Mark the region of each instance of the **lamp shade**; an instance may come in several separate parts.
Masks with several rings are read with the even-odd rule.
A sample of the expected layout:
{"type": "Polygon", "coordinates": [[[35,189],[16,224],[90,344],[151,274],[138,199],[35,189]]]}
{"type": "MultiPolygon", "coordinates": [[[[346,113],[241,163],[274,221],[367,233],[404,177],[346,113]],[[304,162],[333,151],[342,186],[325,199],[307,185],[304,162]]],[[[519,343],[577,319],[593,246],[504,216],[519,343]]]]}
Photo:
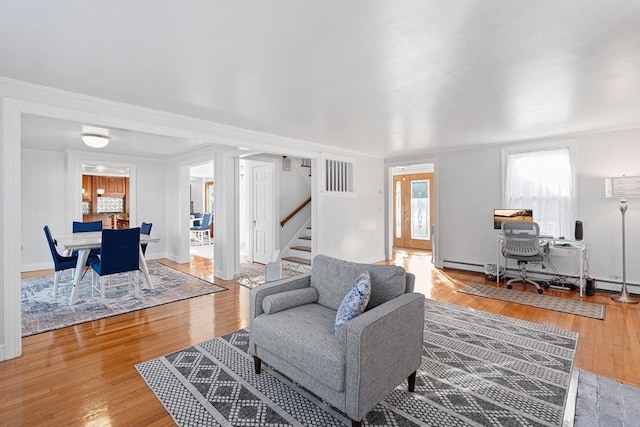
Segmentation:
{"type": "Polygon", "coordinates": [[[81,136],[85,144],[90,147],[95,148],[104,148],[109,142],[109,137],[104,135],[92,134],[83,133],[81,136]]]}

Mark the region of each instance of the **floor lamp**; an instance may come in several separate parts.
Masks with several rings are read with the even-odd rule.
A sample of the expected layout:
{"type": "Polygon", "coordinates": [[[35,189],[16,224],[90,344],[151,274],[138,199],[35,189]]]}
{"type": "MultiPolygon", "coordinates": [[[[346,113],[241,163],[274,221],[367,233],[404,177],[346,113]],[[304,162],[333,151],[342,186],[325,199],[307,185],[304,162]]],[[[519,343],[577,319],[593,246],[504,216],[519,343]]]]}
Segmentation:
{"type": "Polygon", "coordinates": [[[622,223],[622,286],[621,293],[610,297],[617,302],[635,304],[639,302],[638,298],[631,296],[627,290],[626,275],[625,219],[625,214],[628,208],[626,197],[637,197],[640,190],[640,177],[623,177],[617,178],[607,179],[605,183],[606,189],[606,197],[616,196],[621,197],[619,209],[621,213],[622,223]]]}
{"type": "Polygon", "coordinates": [[[625,214],[628,208],[626,199],[622,199],[620,202],[620,211],[622,215],[622,286],[621,293],[612,296],[611,298],[616,301],[623,303],[628,303],[635,304],[639,302],[638,299],[630,295],[627,289],[626,276],[626,259],[625,236],[625,214]]]}

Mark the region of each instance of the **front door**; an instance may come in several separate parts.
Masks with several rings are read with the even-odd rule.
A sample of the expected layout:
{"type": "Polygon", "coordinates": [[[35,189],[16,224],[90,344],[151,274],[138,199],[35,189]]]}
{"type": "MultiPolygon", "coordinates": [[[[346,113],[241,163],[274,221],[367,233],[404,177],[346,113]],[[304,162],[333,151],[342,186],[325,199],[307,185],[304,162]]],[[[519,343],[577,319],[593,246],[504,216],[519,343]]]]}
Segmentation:
{"type": "Polygon", "coordinates": [[[252,167],[253,180],[254,184],[253,223],[254,245],[253,261],[264,264],[272,261],[272,254],[275,249],[274,244],[275,223],[274,218],[273,189],[273,178],[274,164],[262,164],[252,167]]]}
{"type": "Polygon", "coordinates": [[[434,173],[421,173],[417,174],[397,175],[393,177],[394,217],[393,221],[394,237],[394,247],[430,250],[432,249],[431,234],[431,227],[435,222],[434,183],[434,173]]]}

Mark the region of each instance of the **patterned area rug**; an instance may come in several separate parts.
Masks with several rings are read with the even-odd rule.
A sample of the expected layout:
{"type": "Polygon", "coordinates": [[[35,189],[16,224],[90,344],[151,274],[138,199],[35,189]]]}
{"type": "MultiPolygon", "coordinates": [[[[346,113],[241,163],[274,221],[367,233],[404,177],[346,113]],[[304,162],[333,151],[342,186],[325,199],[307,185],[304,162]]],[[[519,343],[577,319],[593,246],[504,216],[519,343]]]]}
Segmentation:
{"type": "MultiPolygon", "coordinates": [[[[407,392],[406,383],[399,386],[367,415],[364,426],[562,426],[565,403],[576,396],[568,397],[578,335],[572,332],[427,299],[425,310],[424,344],[422,364],[417,376],[415,393],[407,392]]],[[[255,375],[252,360],[248,354],[248,330],[243,330],[140,364],[136,368],[179,426],[212,425],[241,425],[252,426],[285,425],[338,426],[351,425],[347,417],[277,372],[265,366],[261,375],[255,375]]]]}
{"type": "MultiPolygon", "coordinates": [[[[265,274],[265,266],[260,264],[250,264],[242,263],[240,266],[240,273],[234,276],[233,280],[239,284],[250,289],[262,284],[266,283],[265,274]]],[[[295,266],[291,265],[283,264],[282,269],[282,278],[292,277],[298,275],[304,274],[310,270],[302,266],[296,264],[295,266]]]]}
{"type": "Polygon", "coordinates": [[[471,284],[458,291],[463,293],[511,302],[572,314],[604,320],[606,308],[605,305],[573,300],[535,293],[484,285],[482,284],[471,284]]]}
{"type": "MultiPolygon", "coordinates": [[[[140,273],[141,284],[138,298],[135,297],[132,286],[107,287],[105,304],[101,303],[98,293],[92,298],[91,291],[91,272],[87,272],[81,282],[77,303],[71,306],[69,302],[72,281],[69,272],[64,273],[59,285],[57,297],[53,297],[53,275],[31,278],[22,280],[22,337],[27,336],[141,309],[189,298],[226,290],[227,289],[179,271],[155,261],[148,261],[148,267],[154,286],[154,290],[147,290],[142,273],[140,273]]],[[[112,283],[127,282],[127,273],[112,276],[112,283]]]]}

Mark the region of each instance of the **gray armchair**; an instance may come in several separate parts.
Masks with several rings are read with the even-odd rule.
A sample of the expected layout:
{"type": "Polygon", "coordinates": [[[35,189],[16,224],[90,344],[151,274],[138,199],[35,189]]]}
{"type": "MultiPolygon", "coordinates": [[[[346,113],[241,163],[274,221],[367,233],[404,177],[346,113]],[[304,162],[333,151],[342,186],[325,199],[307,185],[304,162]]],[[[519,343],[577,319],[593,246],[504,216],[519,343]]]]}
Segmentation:
{"type": "Polygon", "coordinates": [[[400,267],[352,263],[321,255],[314,257],[311,273],[262,285],[251,290],[250,353],[254,355],[255,373],[260,374],[262,361],[292,379],[346,414],[352,421],[352,426],[360,426],[362,420],[371,409],[407,378],[409,392],[414,390],[416,372],[421,363],[424,317],[424,296],[413,292],[415,277],[400,267]],[[365,312],[340,326],[335,337],[333,329],[337,309],[356,278],[367,270],[371,278],[371,296],[365,312]]]}

